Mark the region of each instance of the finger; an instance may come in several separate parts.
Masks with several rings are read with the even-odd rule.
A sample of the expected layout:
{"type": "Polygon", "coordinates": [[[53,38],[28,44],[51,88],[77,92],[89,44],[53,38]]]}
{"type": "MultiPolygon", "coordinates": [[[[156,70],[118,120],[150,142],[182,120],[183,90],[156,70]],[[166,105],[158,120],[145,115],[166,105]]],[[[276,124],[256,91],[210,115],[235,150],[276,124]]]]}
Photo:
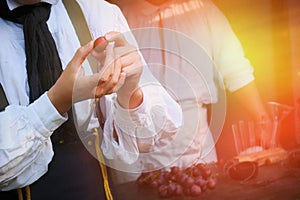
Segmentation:
{"type": "Polygon", "coordinates": [[[136,48],[134,46],[130,45],[125,45],[127,46],[123,46],[115,47],[114,50],[115,55],[119,57],[122,56],[129,54],[134,53],[136,52],[136,48]]]}
{"type": "Polygon", "coordinates": [[[98,85],[98,83],[100,75],[99,73],[96,73],[89,76],[84,76],[84,71],[82,67],[79,72],[80,73],[83,75],[79,78],[77,78],[75,83],[74,86],[73,93],[73,97],[78,100],[76,102],[87,99],[96,97],[95,96],[95,91],[98,85]]]}
{"type": "Polygon", "coordinates": [[[124,85],[126,77],[126,73],[125,72],[121,72],[119,78],[118,82],[115,86],[113,90],[113,92],[116,92],[124,85]]]}
{"type": "Polygon", "coordinates": [[[105,60],[106,55],[106,51],[105,50],[99,53],[94,51],[94,49],[91,53],[92,56],[102,65],[103,65],[103,63],[105,60]]]}
{"type": "Polygon", "coordinates": [[[112,76],[110,80],[105,84],[104,85],[104,89],[105,93],[111,93],[115,91],[114,89],[118,84],[121,71],[122,67],[122,65],[120,59],[121,58],[116,58],[114,62],[114,71],[112,76]]]}
{"type": "Polygon", "coordinates": [[[105,60],[104,62],[104,66],[100,71],[101,76],[100,81],[101,82],[107,82],[112,76],[114,72],[114,56],[113,47],[110,45],[107,47],[105,60]]]}
{"type": "Polygon", "coordinates": [[[95,88],[94,98],[100,98],[105,95],[103,87],[98,86],[98,87],[95,88]]]}
{"type": "Polygon", "coordinates": [[[108,42],[105,38],[104,36],[100,36],[102,37],[98,37],[95,41],[94,39],[94,44],[93,49],[91,53],[91,55],[95,58],[102,64],[104,60],[105,56],[105,50],[108,44],[108,42]]]}
{"type": "Polygon", "coordinates": [[[135,52],[133,52],[122,56],[120,56],[121,62],[123,66],[124,67],[130,65],[134,63],[140,63],[141,65],[140,56],[135,52]]]}
{"type": "Polygon", "coordinates": [[[93,48],[93,41],[90,41],[90,42],[83,46],[78,49],[77,50],[74,56],[70,62],[71,65],[73,66],[73,65],[78,67],[79,68],[80,68],[82,64],[87,57],[89,55],[93,48]]]}
{"type": "Polygon", "coordinates": [[[106,40],[109,42],[113,42],[115,43],[115,47],[121,46],[125,46],[127,44],[127,40],[125,39],[124,35],[119,32],[111,31],[112,32],[108,32],[105,36],[106,40]]]}
{"type": "MultiPolygon", "coordinates": [[[[102,81],[100,77],[102,76],[99,73],[98,76],[96,78],[97,81],[96,84],[93,84],[94,87],[93,88],[91,91],[92,91],[92,96],[95,98],[100,98],[105,95],[107,94],[111,94],[113,91],[113,86],[111,86],[111,82],[110,80],[104,81],[102,81]]],[[[95,73],[93,76],[96,75],[95,73]]]]}
{"type": "Polygon", "coordinates": [[[135,61],[137,60],[133,60],[133,57],[127,56],[119,58],[121,59],[122,67],[122,72],[125,72],[127,76],[128,77],[137,73],[139,73],[142,67],[142,63],[140,62],[135,61]]]}
{"type": "Polygon", "coordinates": [[[115,58],[115,55],[114,50],[112,45],[108,45],[105,52],[105,56],[104,67],[107,66],[111,65],[113,62],[115,58]]]}
{"type": "Polygon", "coordinates": [[[112,76],[111,81],[112,82],[116,84],[117,84],[117,83],[119,79],[120,74],[122,69],[122,64],[120,58],[116,58],[114,62],[114,72],[112,76]]]}
{"type": "Polygon", "coordinates": [[[122,68],[122,72],[123,72],[125,73],[127,77],[129,77],[138,73],[139,73],[139,69],[133,64],[132,65],[128,65],[128,66],[122,68]]]}

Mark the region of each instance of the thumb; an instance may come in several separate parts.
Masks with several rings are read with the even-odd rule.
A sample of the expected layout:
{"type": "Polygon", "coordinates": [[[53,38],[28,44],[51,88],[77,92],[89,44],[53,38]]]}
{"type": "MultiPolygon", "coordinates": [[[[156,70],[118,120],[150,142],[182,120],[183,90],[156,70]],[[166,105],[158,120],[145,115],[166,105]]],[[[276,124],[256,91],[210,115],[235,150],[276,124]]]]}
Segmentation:
{"type": "Polygon", "coordinates": [[[112,47],[112,45],[108,45],[106,49],[106,55],[104,63],[104,67],[107,67],[113,63],[115,55],[114,57],[113,45],[112,47]]]}

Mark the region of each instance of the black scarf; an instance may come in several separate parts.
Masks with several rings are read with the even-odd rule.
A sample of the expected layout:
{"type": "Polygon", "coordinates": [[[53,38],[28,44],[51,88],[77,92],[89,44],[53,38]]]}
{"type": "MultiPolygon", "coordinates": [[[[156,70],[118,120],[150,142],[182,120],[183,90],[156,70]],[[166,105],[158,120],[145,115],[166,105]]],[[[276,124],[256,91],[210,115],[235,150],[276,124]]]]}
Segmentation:
{"type": "Polygon", "coordinates": [[[61,63],[58,54],[55,43],[50,32],[46,23],[50,15],[51,5],[46,3],[41,3],[33,5],[28,5],[22,6],[10,11],[7,5],[6,0],[1,0],[0,7],[0,17],[6,20],[21,24],[23,24],[23,29],[25,42],[26,56],[26,65],[29,84],[30,90],[30,102],[33,102],[35,100],[52,86],[60,75],[62,71],[61,63]]]}
{"type": "MultiPolygon", "coordinates": [[[[52,87],[62,72],[62,66],[55,43],[46,23],[49,18],[51,10],[51,5],[47,3],[41,3],[30,5],[24,5],[13,10],[9,10],[6,0],[0,0],[0,17],[6,20],[21,24],[23,25],[23,29],[25,42],[26,58],[26,66],[30,91],[30,101],[31,103],[52,87]]],[[[73,138],[76,131],[73,120],[71,110],[68,112],[69,116],[69,120],[60,127],[56,132],[65,132],[73,138]]],[[[60,138],[56,138],[54,133],[54,140],[63,140],[60,138]]],[[[59,133],[61,136],[63,133],[59,133]]]]}

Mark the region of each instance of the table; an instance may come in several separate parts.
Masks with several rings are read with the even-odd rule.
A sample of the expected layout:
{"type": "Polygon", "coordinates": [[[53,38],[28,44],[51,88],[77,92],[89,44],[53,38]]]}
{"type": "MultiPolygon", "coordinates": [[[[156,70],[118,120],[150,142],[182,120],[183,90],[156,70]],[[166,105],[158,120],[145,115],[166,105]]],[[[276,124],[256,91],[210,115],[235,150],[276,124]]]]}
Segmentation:
{"type": "Polygon", "coordinates": [[[213,190],[207,190],[197,197],[178,196],[174,197],[164,198],[159,197],[157,190],[158,189],[146,188],[140,186],[135,182],[131,182],[115,186],[114,191],[115,199],[126,200],[134,200],[138,199],[149,200],[163,199],[176,200],[192,200],[196,199],[207,200],[217,200],[221,199],[228,200],[226,199],[235,200],[262,200],[300,200],[300,169],[297,171],[287,168],[279,163],[279,164],[268,165],[259,167],[257,177],[243,184],[239,181],[233,179],[223,172],[220,165],[220,172],[217,179],[217,187],[213,190]]]}

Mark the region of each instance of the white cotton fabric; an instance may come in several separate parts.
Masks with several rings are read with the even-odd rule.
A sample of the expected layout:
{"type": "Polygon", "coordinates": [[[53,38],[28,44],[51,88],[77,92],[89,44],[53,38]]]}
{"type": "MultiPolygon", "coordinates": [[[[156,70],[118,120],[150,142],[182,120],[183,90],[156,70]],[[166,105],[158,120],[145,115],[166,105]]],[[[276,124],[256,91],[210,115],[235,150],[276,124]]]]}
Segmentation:
{"type": "MultiPolygon", "coordinates": [[[[29,105],[29,89],[26,75],[24,41],[22,25],[6,21],[0,18],[0,37],[2,41],[0,47],[0,80],[10,105],[0,113],[0,190],[9,190],[31,184],[47,172],[49,163],[54,155],[50,138],[53,131],[66,121],[68,116],[62,116],[55,110],[46,93],[29,105]]],[[[122,163],[130,164],[138,159],[140,144],[139,137],[142,136],[142,143],[147,144],[159,139],[160,135],[156,134],[156,129],[161,129],[168,134],[175,134],[182,122],[181,109],[149,72],[145,64],[141,81],[141,85],[144,95],[144,102],[137,108],[133,110],[125,110],[117,103],[115,94],[105,96],[105,108],[104,116],[106,120],[104,131],[104,139],[101,147],[106,157],[122,163]],[[160,118],[155,118],[156,114],[163,117],[167,125],[162,128],[160,118]],[[114,128],[119,136],[119,140],[117,143],[112,136],[114,128]]],[[[119,8],[102,0],[80,0],[79,3],[84,13],[94,39],[110,31],[116,31],[123,32],[130,43],[135,44],[133,37],[128,33],[129,28],[119,8]]],[[[64,69],[73,56],[80,44],[64,7],[61,1],[53,1],[50,17],[47,23],[55,41],[64,69]]],[[[100,128],[94,112],[92,99],[74,104],[74,112],[76,116],[80,138],[83,137],[95,128],[100,128]]],[[[86,76],[92,73],[86,61],[83,65],[86,76]]],[[[8,4],[14,1],[7,0],[8,4]]]]}
{"type": "MultiPolygon", "coordinates": [[[[156,167],[160,166],[164,166],[164,162],[170,163],[173,158],[172,165],[176,165],[180,167],[187,167],[195,162],[206,162],[217,161],[217,157],[215,149],[215,142],[220,132],[211,133],[210,128],[207,122],[206,108],[198,108],[197,102],[190,104],[187,102],[191,100],[197,101],[203,104],[214,104],[224,102],[225,97],[221,95],[225,89],[231,92],[236,91],[254,80],[253,69],[248,59],[245,56],[241,44],[223,13],[209,0],[172,0],[166,1],[160,5],[153,5],[145,0],[141,0],[130,3],[119,1],[119,5],[133,32],[150,70],[167,89],[173,97],[181,103],[184,115],[184,124],[180,131],[182,138],[181,142],[174,142],[168,150],[148,157],[148,163],[156,167]],[[177,150],[184,147],[189,146],[179,159],[178,155],[183,152],[177,150]],[[165,50],[163,58],[161,49],[165,50]]],[[[223,110],[219,110],[220,115],[211,120],[224,120],[225,104],[223,110]]]]}

